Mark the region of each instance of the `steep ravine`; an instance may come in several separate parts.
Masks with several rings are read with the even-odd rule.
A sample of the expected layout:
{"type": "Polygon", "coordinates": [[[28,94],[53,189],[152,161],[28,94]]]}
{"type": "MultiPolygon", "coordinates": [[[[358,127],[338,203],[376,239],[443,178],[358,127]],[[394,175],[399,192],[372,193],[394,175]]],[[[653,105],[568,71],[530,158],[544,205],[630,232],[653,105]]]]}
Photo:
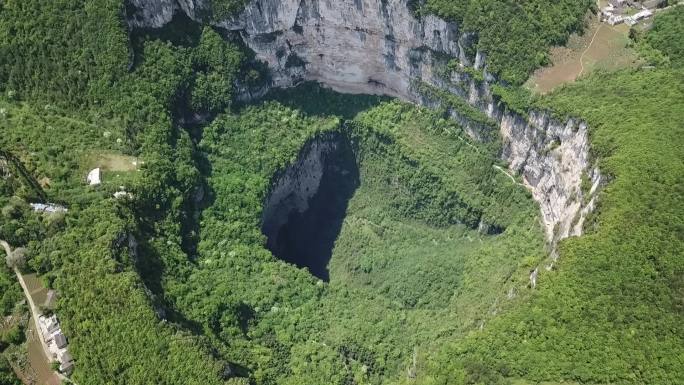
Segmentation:
{"type": "MultiPolygon", "coordinates": [[[[511,171],[521,176],[539,204],[549,243],[554,246],[557,240],[581,233],[585,215],[594,208],[596,191],[601,181],[599,170],[590,161],[587,125],[577,120],[557,121],[544,111],[532,111],[525,117],[510,111],[493,97],[489,84],[497,80],[486,71],[486,55],[473,49],[474,35],[461,31],[458,25],[432,16],[417,19],[409,9],[407,0],[252,0],[239,16],[223,20],[212,19],[208,0],[130,0],[128,13],[130,27],[160,27],[169,22],[176,11],[183,11],[193,20],[210,20],[215,26],[238,32],[244,41],[271,70],[271,87],[289,87],[306,80],[319,81],[341,92],[381,94],[395,96],[408,101],[434,106],[443,102],[419,92],[419,84],[427,84],[456,95],[497,124],[504,144],[501,158],[508,162],[511,171]],[[471,67],[469,71],[448,71],[446,64],[450,58],[457,58],[462,67],[471,67]],[[479,71],[484,79],[479,81],[471,74],[472,70],[479,71]]],[[[472,137],[480,138],[481,125],[475,124],[467,113],[452,107],[451,115],[462,123],[472,137]]]]}
{"type": "Polygon", "coordinates": [[[341,133],[333,132],[320,135],[310,140],[302,149],[296,161],[274,177],[262,214],[262,232],[267,238],[267,248],[276,256],[281,259],[309,269],[312,274],[325,281],[329,279],[327,264],[331,257],[334,244],[342,227],[348,203],[360,183],[356,159],[349,138],[341,133]]]}

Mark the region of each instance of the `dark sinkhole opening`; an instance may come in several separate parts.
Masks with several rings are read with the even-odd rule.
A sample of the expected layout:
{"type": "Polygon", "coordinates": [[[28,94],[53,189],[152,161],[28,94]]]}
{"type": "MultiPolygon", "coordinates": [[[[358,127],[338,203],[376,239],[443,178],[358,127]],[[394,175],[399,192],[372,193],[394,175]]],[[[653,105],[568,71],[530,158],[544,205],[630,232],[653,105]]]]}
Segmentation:
{"type": "Polygon", "coordinates": [[[277,258],[307,269],[314,275],[324,281],[329,281],[328,263],[332,255],[334,245],[342,227],[349,201],[359,185],[359,172],[355,155],[348,137],[344,133],[335,132],[323,134],[309,141],[300,152],[298,159],[275,177],[271,190],[265,205],[262,220],[262,231],[267,238],[267,247],[277,258]]]}

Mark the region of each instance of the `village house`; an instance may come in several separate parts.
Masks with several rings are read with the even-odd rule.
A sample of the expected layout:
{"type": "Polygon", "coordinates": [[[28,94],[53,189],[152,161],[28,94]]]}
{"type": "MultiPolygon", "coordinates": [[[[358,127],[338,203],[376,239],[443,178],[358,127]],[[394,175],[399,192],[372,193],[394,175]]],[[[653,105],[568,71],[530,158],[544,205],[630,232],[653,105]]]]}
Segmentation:
{"type": "Polygon", "coordinates": [[[69,375],[73,370],[74,364],[73,359],[68,351],[68,342],[66,337],[62,332],[57,317],[54,315],[48,317],[41,315],[38,320],[40,330],[40,334],[43,340],[46,344],[51,355],[50,359],[55,360],[60,364],[59,369],[62,374],[69,375]]]}
{"type": "Polygon", "coordinates": [[[68,211],[68,209],[63,206],[55,204],[47,203],[46,204],[40,203],[30,203],[31,208],[36,212],[55,213],[64,212],[64,213],[68,211]]]}
{"type": "Polygon", "coordinates": [[[623,22],[631,26],[634,25],[640,21],[648,18],[653,15],[653,9],[660,7],[666,4],[665,0],[649,0],[641,2],[630,0],[610,0],[607,6],[600,9],[600,20],[609,24],[610,25],[615,25],[623,23],[623,22]],[[630,16],[629,14],[637,10],[639,10],[630,16]]]}
{"type": "Polygon", "coordinates": [[[653,15],[652,11],[646,9],[639,12],[629,17],[625,18],[625,22],[629,25],[633,25],[640,21],[649,17],[653,15]]]}
{"type": "Polygon", "coordinates": [[[62,373],[66,375],[70,375],[73,371],[74,367],[74,364],[73,359],[66,349],[58,358],[60,363],[59,369],[62,373]]]}

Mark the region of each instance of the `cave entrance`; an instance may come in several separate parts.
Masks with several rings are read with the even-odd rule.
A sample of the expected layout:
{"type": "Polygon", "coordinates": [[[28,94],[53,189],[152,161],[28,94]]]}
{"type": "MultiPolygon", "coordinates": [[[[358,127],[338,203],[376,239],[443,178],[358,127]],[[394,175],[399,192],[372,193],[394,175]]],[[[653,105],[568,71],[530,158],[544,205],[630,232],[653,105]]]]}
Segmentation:
{"type": "Polygon", "coordinates": [[[349,201],[359,185],[359,172],[355,155],[348,137],[341,133],[328,133],[315,138],[305,145],[296,161],[276,177],[265,205],[262,220],[262,231],[267,238],[267,247],[277,258],[307,269],[315,276],[324,281],[329,281],[328,263],[331,257],[335,242],[341,230],[349,201]]]}

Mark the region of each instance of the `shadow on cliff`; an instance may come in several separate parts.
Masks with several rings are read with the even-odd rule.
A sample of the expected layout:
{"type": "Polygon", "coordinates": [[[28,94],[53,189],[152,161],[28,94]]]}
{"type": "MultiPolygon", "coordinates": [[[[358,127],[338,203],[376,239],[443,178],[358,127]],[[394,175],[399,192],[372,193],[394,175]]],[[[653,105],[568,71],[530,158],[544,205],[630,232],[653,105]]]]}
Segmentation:
{"type": "Polygon", "coordinates": [[[294,264],[302,268],[306,268],[315,276],[324,281],[329,281],[328,263],[332,255],[335,243],[343,224],[349,202],[360,183],[359,172],[354,153],[347,138],[339,135],[336,140],[337,144],[336,150],[324,155],[324,168],[318,189],[314,195],[308,200],[308,208],[302,212],[291,210],[285,223],[270,234],[265,234],[269,239],[268,246],[272,253],[280,259],[294,264]]]}
{"type": "Polygon", "coordinates": [[[308,115],[319,116],[338,116],[344,119],[353,119],[357,114],[380,104],[393,99],[389,97],[373,95],[355,95],[338,93],[315,82],[305,82],[295,87],[282,89],[273,89],[261,100],[255,102],[260,103],[264,100],[275,100],[282,104],[292,108],[297,109],[308,115]]]}

